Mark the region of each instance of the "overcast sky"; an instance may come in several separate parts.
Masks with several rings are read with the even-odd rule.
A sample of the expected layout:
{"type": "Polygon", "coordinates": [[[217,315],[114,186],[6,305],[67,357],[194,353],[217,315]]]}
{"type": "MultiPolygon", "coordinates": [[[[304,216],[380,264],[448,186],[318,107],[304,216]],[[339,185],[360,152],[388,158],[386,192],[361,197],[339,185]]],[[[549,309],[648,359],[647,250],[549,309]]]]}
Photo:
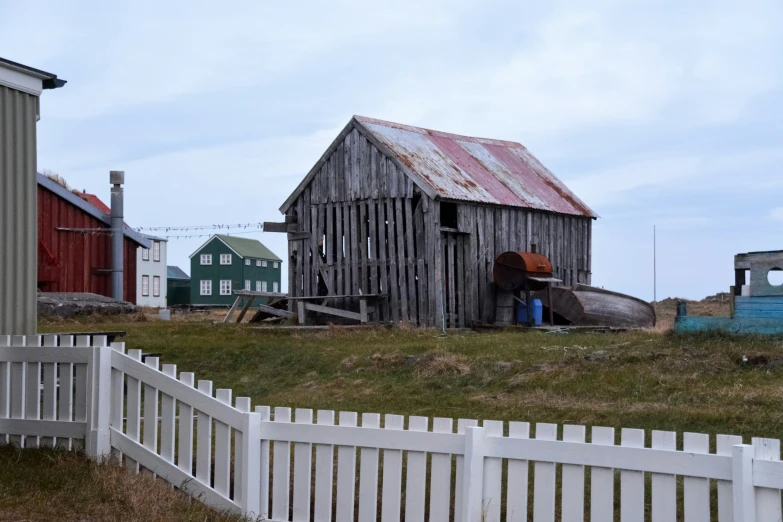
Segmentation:
{"type": "MultiPolygon", "coordinates": [[[[783,248],[783,0],[598,1],[507,2],[478,1],[316,2],[122,2],[0,1],[0,56],[55,73],[69,81],[65,88],[43,93],[39,138],[39,168],[58,172],[74,187],[96,193],[109,203],[108,170],[126,170],[126,221],[133,226],[166,226],[279,221],[282,203],[354,113],[456,133],[521,142],[602,217],[594,224],[593,284],[653,299],[652,230],[658,227],[658,296],[698,298],[727,289],[733,281],[733,253],[783,248]]],[[[169,263],[189,270],[188,256],[205,238],[169,242],[169,263]]],[[[287,245],[283,234],[245,235],[258,238],[284,259],[287,245]]]]}

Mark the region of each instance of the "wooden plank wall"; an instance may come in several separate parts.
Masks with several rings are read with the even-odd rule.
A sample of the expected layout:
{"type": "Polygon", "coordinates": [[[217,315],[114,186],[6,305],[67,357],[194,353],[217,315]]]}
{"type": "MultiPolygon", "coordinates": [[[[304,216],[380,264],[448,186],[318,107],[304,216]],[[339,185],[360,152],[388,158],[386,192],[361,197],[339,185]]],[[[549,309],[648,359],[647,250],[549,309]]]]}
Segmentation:
{"type": "MultiPolygon", "coordinates": [[[[492,284],[492,267],[495,257],[509,250],[528,251],[532,243],[553,262],[554,274],[568,285],[590,282],[591,219],[503,207],[457,204],[458,232],[442,232],[440,218],[441,203],[422,194],[393,162],[357,131],[352,130],[326,161],[286,214],[295,224],[289,233],[289,291],[292,296],[348,295],[384,293],[389,295],[389,314],[381,320],[404,321],[430,326],[465,327],[475,321],[494,322],[494,288],[492,284]]],[[[333,305],[357,311],[358,301],[329,303],[333,305]]]]}
{"type": "MultiPolygon", "coordinates": [[[[380,317],[385,320],[427,323],[427,309],[425,215],[433,203],[416,189],[410,179],[397,169],[396,165],[355,130],[347,135],[288,212],[296,221],[295,230],[289,233],[289,287],[291,296],[345,295],[384,293],[390,296],[389,317],[380,317]]],[[[358,311],[358,299],[351,302],[334,302],[330,304],[358,311]]],[[[330,322],[337,318],[324,318],[330,322]]]]}
{"type": "MultiPolygon", "coordinates": [[[[458,327],[469,326],[474,321],[489,323],[495,322],[495,298],[492,272],[494,261],[504,251],[530,251],[532,244],[536,244],[538,252],[549,258],[553,266],[553,275],[569,286],[577,283],[590,284],[591,276],[591,232],[592,220],[588,218],[555,214],[519,209],[468,204],[459,204],[457,208],[458,232],[443,233],[442,265],[445,276],[445,327],[458,327]]],[[[512,306],[509,295],[499,305],[512,306]]]]}

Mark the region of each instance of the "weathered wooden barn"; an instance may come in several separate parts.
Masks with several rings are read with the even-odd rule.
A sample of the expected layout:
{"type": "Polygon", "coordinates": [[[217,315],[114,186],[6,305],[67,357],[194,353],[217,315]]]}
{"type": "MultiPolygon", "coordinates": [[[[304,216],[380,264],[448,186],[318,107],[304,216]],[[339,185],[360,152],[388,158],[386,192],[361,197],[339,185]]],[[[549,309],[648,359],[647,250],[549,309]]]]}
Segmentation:
{"type": "Polygon", "coordinates": [[[288,288],[290,297],[350,296],[323,301],[353,311],[359,308],[359,295],[388,294],[388,309],[382,306],[382,320],[405,321],[430,326],[463,327],[475,322],[494,323],[496,306],[492,272],[494,259],[505,251],[530,251],[534,246],[552,261],[554,275],[566,285],[591,282],[591,222],[598,216],[519,143],[462,136],[357,116],[351,120],[279,210],[286,215],[289,250],[288,288]]]}

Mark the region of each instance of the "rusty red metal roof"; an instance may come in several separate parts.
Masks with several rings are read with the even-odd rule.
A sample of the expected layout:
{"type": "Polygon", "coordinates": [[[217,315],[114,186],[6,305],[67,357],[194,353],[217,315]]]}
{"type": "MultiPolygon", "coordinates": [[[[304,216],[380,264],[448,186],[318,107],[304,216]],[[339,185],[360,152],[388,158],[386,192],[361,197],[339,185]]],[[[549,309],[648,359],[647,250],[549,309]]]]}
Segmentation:
{"type": "Polygon", "coordinates": [[[440,198],[520,207],[595,218],[599,217],[521,144],[514,142],[463,136],[364,117],[355,115],[356,121],[380,141],[409,169],[432,189],[440,198]]]}

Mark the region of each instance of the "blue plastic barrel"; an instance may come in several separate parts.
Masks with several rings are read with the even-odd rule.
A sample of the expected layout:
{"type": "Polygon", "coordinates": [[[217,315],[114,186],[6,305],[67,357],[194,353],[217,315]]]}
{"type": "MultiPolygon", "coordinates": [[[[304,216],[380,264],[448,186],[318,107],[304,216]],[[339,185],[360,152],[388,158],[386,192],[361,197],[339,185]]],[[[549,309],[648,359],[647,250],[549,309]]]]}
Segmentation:
{"type": "MultiPolygon", "coordinates": [[[[532,299],[532,314],[535,326],[539,326],[542,324],[543,312],[543,306],[540,299],[532,299]]],[[[528,324],[528,316],[526,302],[518,302],[517,313],[517,324],[528,324]]]]}

